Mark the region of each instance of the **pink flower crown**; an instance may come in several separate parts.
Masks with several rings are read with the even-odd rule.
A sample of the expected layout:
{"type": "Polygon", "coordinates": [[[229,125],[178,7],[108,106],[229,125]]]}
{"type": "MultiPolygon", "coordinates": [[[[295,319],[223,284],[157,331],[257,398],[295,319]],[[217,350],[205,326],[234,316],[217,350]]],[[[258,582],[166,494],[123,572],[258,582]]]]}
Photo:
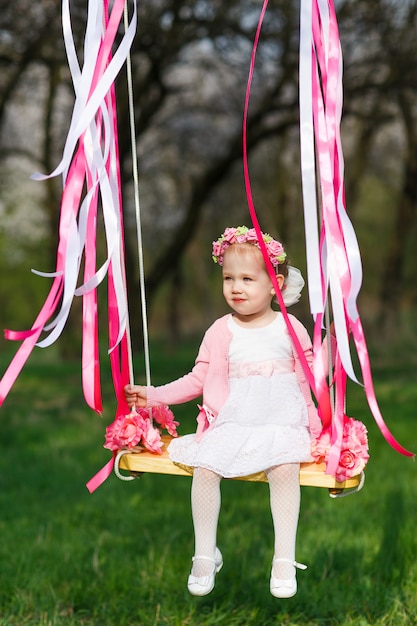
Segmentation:
{"type": "MultiPolygon", "coordinates": [[[[224,233],[220,236],[218,240],[213,242],[213,246],[212,255],[213,261],[221,266],[223,265],[223,256],[226,249],[231,245],[238,243],[249,243],[254,245],[260,249],[257,235],[254,228],[250,229],[245,226],[240,226],[236,228],[230,227],[225,229],[224,233]]],[[[270,261],[275,268],[284,262],[287,256],[281,243],[273,238],[268,234],[262,233],[262,237],[266,247],[270,261]]]]}

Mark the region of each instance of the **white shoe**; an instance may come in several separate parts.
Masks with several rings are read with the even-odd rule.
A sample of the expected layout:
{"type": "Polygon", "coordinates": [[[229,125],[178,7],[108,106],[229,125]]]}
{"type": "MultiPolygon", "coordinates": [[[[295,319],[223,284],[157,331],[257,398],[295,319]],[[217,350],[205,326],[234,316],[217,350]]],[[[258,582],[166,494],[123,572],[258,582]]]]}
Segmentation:
{"type": "Polygon", "coordinates": [[[191,574],[189,575],[188,582],[188,589],[191,594],[197,596],[203,596],[208,594],[213,590],[215,583],[215,575],[219,572],[223,565],[222,555],[219,549],[216,546],[215,558],[204,556],[195,555],[192,559],[193,563],[196,559],[210,561],[213,565],[212,573],[206,576],[197,577],[191,574]]]}
{"type": "Polygon", "coordinates": [[[294,567],[294,574],[292,578],[288,579],[281,579],[275,578],[271,571],[270,587],[270,591],[273,596],[279,598],[288,598],[292,597],[296,594],[297,590],[297,584],[296,577],[295,568],[303,569],[307,569],[307,566],[296,562],[286,558],[273,558],[273,564],[277,562],[286,562],[292,564],[294,567]]]}

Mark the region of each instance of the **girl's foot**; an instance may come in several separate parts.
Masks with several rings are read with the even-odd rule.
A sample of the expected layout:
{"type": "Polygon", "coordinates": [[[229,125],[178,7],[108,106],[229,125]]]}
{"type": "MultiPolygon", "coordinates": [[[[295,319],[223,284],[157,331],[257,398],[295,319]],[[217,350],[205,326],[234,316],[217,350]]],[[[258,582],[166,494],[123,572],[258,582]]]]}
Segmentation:
{"type": "Polygon", "coordinates": [[[216,546],[215,556],[214,560],[212,557],[196,555],[192,558],[193,563],[198,560],[201,561],[206,561],[210,563],[209,572],[206,576],[196,576],[191,573],[188,579],[188,589],[191,594],[197,596],[203,596],[208,594],[213,590],[215,583],[215,575],[219,572],[223,565],[223,559],[220,551],[216,546]]]}
{"type": "Polygon", "coordinates": [[[273,558],[273,568],[271,573],[270,588],[271,593],[274,597],[281,598],[289,598],[294,596],[297,591],[296,568],[303,569],[308,568],[306,566],[286,558],[273,558]],[[285,563],[286,578],[278,578],[274,576],[274,567],[279,563],[285,563]],[[288,573],[292,569],[292,574],[288,573]]]}

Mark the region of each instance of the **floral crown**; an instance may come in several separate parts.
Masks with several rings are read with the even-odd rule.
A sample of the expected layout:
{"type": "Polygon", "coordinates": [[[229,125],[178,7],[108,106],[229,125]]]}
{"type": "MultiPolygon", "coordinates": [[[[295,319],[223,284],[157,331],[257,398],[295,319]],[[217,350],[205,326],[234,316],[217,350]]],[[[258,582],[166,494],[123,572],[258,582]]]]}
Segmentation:
{"type": "MultiPolygon", "coordinates": [[[[260,249],[257,234],[254,228],[250,229],[245,226],[240,226],[236,228],[229,227],[225,229],[224,233],[220,236],[218,240],[213,242],[213,246],[212,255],[213,261],[221,266],[223,265],[223,256],[226,249],[231,245],[238,243],[249,243],[254,245],[260,249]]],[[[269,258],[273,266],[276,267],[285,261],[287,255],[281,243],[268,234],[262,233],[262,237],[266,247],[269,258]]]]}

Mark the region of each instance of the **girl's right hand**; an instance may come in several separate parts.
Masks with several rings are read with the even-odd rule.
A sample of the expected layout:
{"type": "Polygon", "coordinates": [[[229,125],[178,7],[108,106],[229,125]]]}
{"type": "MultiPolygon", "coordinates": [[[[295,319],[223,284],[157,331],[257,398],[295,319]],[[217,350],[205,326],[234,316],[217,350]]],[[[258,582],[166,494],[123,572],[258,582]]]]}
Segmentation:
{"type": "Polygon", "coordinates": [[[130,384],[125,386],[124,390],[127,403],[130,408],[136,406],[140,408],[145,408],[147,405],[147,390],[145,386],[134,385],[130,385],[130,384]]]}

